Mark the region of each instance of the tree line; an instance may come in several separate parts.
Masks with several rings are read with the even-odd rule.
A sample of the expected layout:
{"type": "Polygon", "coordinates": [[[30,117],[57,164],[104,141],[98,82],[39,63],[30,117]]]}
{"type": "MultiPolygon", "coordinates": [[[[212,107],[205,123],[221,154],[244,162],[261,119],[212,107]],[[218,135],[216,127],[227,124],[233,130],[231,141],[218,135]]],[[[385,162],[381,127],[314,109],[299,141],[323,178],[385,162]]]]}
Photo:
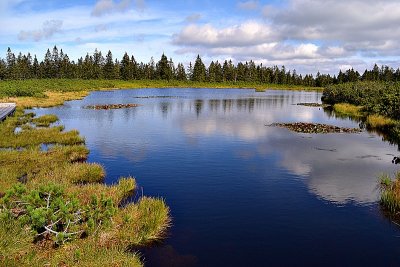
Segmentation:
{"type": "Polygon", "coordinates": [[[302,75],[293,70],[286,70],[285,66],[277,66],[267,67],[262,64],[257,65],[254,61],[240,62],[235,65],[230,59],[223,62],[213,61],[206,67],[199,54],[194,62],[185,67],[181,62],[175,65],[172,59],[163,54],[157,63],[153,58],[147,63],[137,62],[133,55],[124,54],[121,60],[114,59],[111,50],[104,57],[101,51],[96,49],[93,54],[87,53],[85,57],[80,57],[77,61],[71,60],[66,53],[54,46],[52,50],[48,48],[43,60],[39,62],[36,55],[33,56],[29,53],[25,55],[20,52],[17,56],[8,47],[5,59],[0,59],[0,80],[60,78],[73,79],[111,79],[134,80],[185,80],[205,82],[240,82],[312,86],[322,87],[331,84],[338,84],[357,81],[400,81],[400,71],[383,65],[380,69],[376,64],[372,70],[367,70],[361,75],[352,68],[344,72],[340,71],[338,75],[320,74],[319,71],[315,77],[311,74],[302,75]]]}

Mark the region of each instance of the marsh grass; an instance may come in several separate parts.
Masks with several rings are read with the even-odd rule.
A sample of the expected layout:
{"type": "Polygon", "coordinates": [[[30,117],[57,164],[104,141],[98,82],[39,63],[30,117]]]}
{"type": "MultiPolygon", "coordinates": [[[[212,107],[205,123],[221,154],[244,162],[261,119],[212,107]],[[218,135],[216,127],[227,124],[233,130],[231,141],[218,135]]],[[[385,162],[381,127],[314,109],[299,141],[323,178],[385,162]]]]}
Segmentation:
{"type": "Polygon", "coordinates": [[[362,107],[353,105],[352,104],[342,103],[338,103],[333,106],[335,113],[341,116],[346,116],[354,118],[359,118],[363,116],[362,107]]]}
{"type": "Polygon", "coordinates": [[[165,203],[162,199],[158,199],[143,197],[136,203],[130,203],[122,208],[121,203],[135,193],[136,183],[133,177],[121,178],[116,184],[109,186],[102,183],[105,176],[104,168],[100,164],[84,162],[89,152],[83,144],[84,140],[77,131],[64,132],[63,126],[48,127],[58,119],[54,116],[44,116],[35,118],[33,113],[25,113],[19,107],[15,114],[0,124],[0,157],[0,202],[8,189],[23,182],[28,190],[36,190],[50,184],[56,185],[63,189],[66,195],[76,197],[81,205],[90,205],[94,199],[109,199],[116,209],[110,223],[99,228],[85,238],[72,241],[62,246],[56,246],[45,243],[35,242],[36,236],[28,225],[24,224],[19,218],[11,214],[0,204],[0,265],[11,266],[143,266],[136,252],[127,252],[128,248],[142,246],[163,238],[170,223],[169,210],[165,203]],[[41,150],[41,144],[55,144],[46,151],[41,150]],[[17,127],[22,128],[20,132],[14,133],[17,127]]]}
{"type": "Polygon", "coordinates": [[[379,183],[380,188],[381,192],[381,197],[380,202],[383,208],[392,216],[397,220],[400,218],[399,214],[400,210],[400,172],[398,172],[393,180],[389,175],[384,174],[380,176],[379,183]]]}
{"type": "Polygon", "coordinates": [[[68,175],[69,177],[69,181],[76,184],[83,183],[83,184],[90,183],[98,183],[103,182],[106,174],[104,168],[99,164],[95,163],[91,163],[81,162],[83,163],[78,163],[70,164],[66,167],[65,171],[68,175]]]}
{"type": "Polygon", "coordinates": [[[390,128],[396,126],[397,122],[395,120],[385,117],[381,115],[377,115],[373,114],[375,115],[369,115],[366,120],[366,126],[375,129],[385,129],[390,128]]]}
{"type": "Polygon", "coordinates": [[[48,127],[53,123],[57,122],[58,121],[58,117],[54,115],[50,114],[46,115],[44,115],[37,118],[33,118],[32,121],[37,127],[48,127]]]}
{"type": "Polygon", "coordinates": [[[33,101],[31,106],[41,105],[42,106],[46,104],[46,101],[41,102],[40,99],[44,99],[51,96],[48,92],[61,93],[58,97],[72,93],[99,90],[138,88],[252,88],[261,91],[269,89],[309,90],[323,91],[322,87],[312,87],[293,85],[266,84],[243,82],[206,82],[184,81],[170,80],[172,81],[162,80],[131,80],[127,81],[121,80],[94,80],[72,79],[29,79],[27,80],[14,80],[0,81],[0,98],[15,97],[38,99],[39,102],[33,101]]]}

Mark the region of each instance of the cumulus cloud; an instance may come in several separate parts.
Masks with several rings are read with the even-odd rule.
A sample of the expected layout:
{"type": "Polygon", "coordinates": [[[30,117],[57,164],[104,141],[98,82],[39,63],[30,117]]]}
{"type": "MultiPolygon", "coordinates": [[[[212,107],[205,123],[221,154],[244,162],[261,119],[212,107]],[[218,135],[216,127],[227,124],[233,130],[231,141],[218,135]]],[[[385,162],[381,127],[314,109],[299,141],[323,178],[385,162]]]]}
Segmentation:
{"type": "Polygon", "coordinates": [[[324,1],[304,0],[292,0],[286,8],[282,9],[269,9],[271,12],[265,12],[265,17],[271,19],[288,38],[299,40],[320,40],[324,42],[339,42],[346,46],[358,47],[355,50],[365,49],[370,50],[383,51],[397,49],[391,44],[399,41],[400,29],[398,26],[400,22],[400,6],[398,1],[393,0],[377,1],[365,0],[367,1],[354,0],[342,1],[328,0],[324,1]]]}
{"type": "Polygon", "coordinates": [[[276,32],[268,25],[252,21],[241,24],[221,29],[214,28],[211,24],[199,25],[191,24],[183,28],[181,32],[173,36],[173,43],[178,45],[191,46],[218,47],[233,47],[255,45],[275,40],[278,38],[276,32]]]}
{"type": "Polygon", "coordinates": [[[185,21],[191,23],[195,22],[201,19],[202,17],[202,15],[198,13],[194,13],[190,15],[185,18],[185,21]]]}
{"type": "Polygon", "coordinates": [[[128,10],[132,5],[133,4],[136,8],[140,10],[144,9],[145,5],[145,1],[143,0],[122,0],[118,2],[119,1],[109,0],[98,0],[95,5],[92,11],[91,15],[94,16],[98,16],[96,17],[102,16],[106,14],[117,12],[124,12],[128,10]]]}
{"type": "Polygon", "coordinates": [[[96,25],[95,28],[95,32],[100,32],[107,31],[108,29],[107,25],[105,24],[98,24],[100,25],[96,25]]]}
{"type": "Polygon", "coordinates": [[[28,40],[39,41],[43,39],[47,39],[54,35],[55,33],[60,32],[62,27],[63,21],[59,20],[48,20],[43,23],[43,25],[42,29],[29,31],[23,31],[23,30],[19,32],[18,37],[19,40],[22,41],[28,40]]]}
{"type": "MultiPolygon", "coordinates": [[[[367,0],[363,1],[359,0],[338,1],[334,0],[319,1],[311,0],[289,0],[280,6],[272,5],[263,6],[261,14],[264,20],[242,22],[242,24],[219,28],[212,24],[196,25],[189,24],[171,38],[173,43],[179,47],[177,53],[197,53],[218,56],[225,56],[242,60],[256,59],[260,61],[294,66],[303,62],[316,70],[327,69],[330,64],[329,72],[335,73],[344,61],[353,62],[357,66],[364,68],[371,62],[383,57],[398,57],[400,50],[398,44],[400,40],[400,6],[397,0],[377,1],[367,0]]],[[[244,1],[237,4],[238,8],[250,10],[260,8],[258,1],[244,1]]]]}
{"type": "Polygon", "coordinates": [[[237,6],[239,9],[248,10],[254,10],[258,8],[259,8],[259,2],[257,1],[251,0],[249,1],[239,2],[237,5],[237,6]]]}

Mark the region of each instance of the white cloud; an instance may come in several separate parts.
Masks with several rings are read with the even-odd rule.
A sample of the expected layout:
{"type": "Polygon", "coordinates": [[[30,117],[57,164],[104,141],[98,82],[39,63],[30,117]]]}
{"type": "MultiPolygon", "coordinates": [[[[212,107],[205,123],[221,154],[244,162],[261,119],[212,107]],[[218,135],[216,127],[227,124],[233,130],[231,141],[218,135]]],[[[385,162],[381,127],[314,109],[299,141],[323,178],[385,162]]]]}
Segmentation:
{"type": "Polygon", "coordinates": [[[19,40],[22,41],[28,40],[39,41],[43,39],[47,39],[51,37],[56,33],[61,31],[61,26],[62,28],[63,21],[59,20],[48,20],[43,23],[43,25],[42,29],[37,30],[25,31],[23,30],[19,32],[18,37],[19,40]]]}
{"type": "Polygon", "coordinates": [[[192,24],[183,28],[180,33],[173,35],[173,43],[178,45],[189,46],[218,47],[242,47],[260,44],[274,40],[279,36],[268,25],[253,21],[249,21],[242,24],[220,29],[215,28],[211,24],[199,25],[192,24]]]}
{"type": "Polygon", "coordinates": [[[266,7],[265,17],[271,20],[286,37],[290,39],[301,40],[310,40],[328,43],[332,42],[337,43],[341,43],[344,48],[352,48],[357,51],[362,50],[371,50],[379,52],[388,51],[397,52],[399,47],[395,45],[400,39],[400,29],[398,26],[400,22],[400,6],[398,1],[394,0],[376,1],[368,0],[364,1],[356,0],[341,1],[329,0],[324,1],[304,0],[291,0],[286,8],[280,9],[266,7]]]}
{"type": "MultiPolygon", "coordinates": [[[[338,1],[334,0],[319,1],[311,0],[290,0],[279,6],[273,5],[264,6],[261,13],[264,20],[241,22],[235,25],[218,28],[213,24],[193,25],[187,25],[172,37],[173,44],[178,46],[177,53],[184,54],[198,54],[219,57],[230,57],[240,61],[251,59],[269,64],[282,64],[291,68],[300,67],[300,73],[310,69],[314,73],[325,70],[331,73],[337,73],[341,65],[349,65],[356,66],[363,70],[379,60],[386,62],[399,62],[400,48],[398,44],[400,40],[400,6],[397,0],[377,1],[367,0],[363,1],[359,0],[338,1]]],[[[244,9],[251,9],[259,5],[257,1],[238,2],[238,7],[244,9]]]]}
{"type": "Polygon", "coordinates": [[[201,19],[202,17],[203,16],[199,13],[194,13],[190,15],[185,18],[185,21],[189,23],[192,23],[197,21],[201,19]]]}
{"type": "Polygon", "coordinates": [[[259,3],[258,1],[250,0],[251,1],[247,1],[239,2],[237,5],[237,6],[239,9],[248,10],[254,10],[258,8],[259,8],[259,3]]]}
{"type": "Polygon", "coordinates": [[[132,5],[132,1],[133,2],[136,8],[140,10],[144,9],[145,5],[145,4],[144,0],[121,0],[118,2],[113,1],[115,0],[98,0],[95,5],[92,11],[92,16],[102,16],[106,14],[117,12],[124,12],[128,10],[132,5]]]}

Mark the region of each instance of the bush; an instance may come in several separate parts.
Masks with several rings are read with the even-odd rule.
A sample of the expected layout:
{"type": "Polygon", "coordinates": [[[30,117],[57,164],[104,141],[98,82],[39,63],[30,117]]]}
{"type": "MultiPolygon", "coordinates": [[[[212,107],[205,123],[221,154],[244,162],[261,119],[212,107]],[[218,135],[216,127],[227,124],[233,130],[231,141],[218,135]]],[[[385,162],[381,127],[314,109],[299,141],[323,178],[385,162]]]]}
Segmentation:
{"type": "Polygon", "coordinates": [[[7,191],[5,195],[1,200],[2,207],[0,214],[10,214],[9,218],[14,218],[23,224],[28,226],[35,232],[37,237],[53,240],[58,246],[83,235],[88,235],[94,233],[100,228],[108,225],[112,216],[116,213],[116,208],[110,198],[92,196],[91,202],[86,205],[82,205],[76,196],[65,194],[63,188],[58,185],[51,185],[41,186],[37,189],[28,190],[23,184],[17,184],[7,191]]]}
{"type": "Polygon", "coordinates": [[[322,98],[324,102],[331,104],[342,103],[347,103],[358,106],[363,106],[363,109],[368,112],[385,116],[393,119],[400,120],[400,83],[388,82],[357,82],[353,83],[348,83],[328,86],[324,91],[322,98]]]}

